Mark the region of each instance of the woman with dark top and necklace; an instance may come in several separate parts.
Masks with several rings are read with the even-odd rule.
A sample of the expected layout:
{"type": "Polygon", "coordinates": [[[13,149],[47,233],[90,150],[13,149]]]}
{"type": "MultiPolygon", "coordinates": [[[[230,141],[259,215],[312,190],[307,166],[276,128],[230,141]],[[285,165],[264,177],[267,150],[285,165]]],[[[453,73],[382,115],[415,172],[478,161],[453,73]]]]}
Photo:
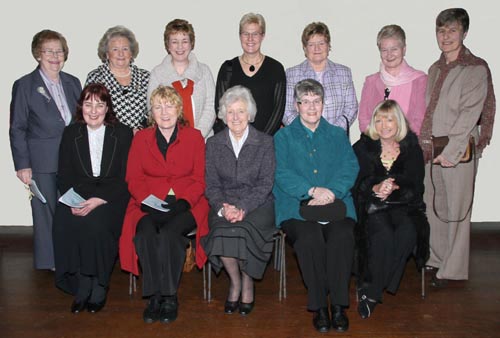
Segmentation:
{"type": "MultiPolygon", "coordinates": [[[[279,129],[285,108],[286,94],[286,80],[284,68],[281,63],[261,52],[261,44],[265,37],[266,25],[264,18],[260,14],[248,13],[241,18],[239,26],[240,41],[243,52],[241,56],[225,61],[219,71],[216,86],[215,111],[219,112],[219,101],[227,89],[236,85],[247,87],[251,92],[257,104],[257,114],[252,125],[258,130],[272,135],[279,129]]],[[[218,119],[213,129],[217,132],[225,128],[225,124],[218,119]]]]}
{"type": "Polygon", "coordinates": [[[423,267],[429,255],[429,225],[425,216],[425,205],[423,201],[424,184],[424,165],[422,152],[416,135],[409,128],[403,112],[395,100],[384,100],[377,105],[365,132],[353,147],[359,162],[360,169],[356,183],[353,189],[353,194],[358,216],[358,222],[355,229],[357,253],[359,305],[358,312],[362,318],[369,318],[377,303],[381,302],[384,289],[393,295],[398,289],[408,258],[417,244],[416,258],[418,268],[423,267]]]}

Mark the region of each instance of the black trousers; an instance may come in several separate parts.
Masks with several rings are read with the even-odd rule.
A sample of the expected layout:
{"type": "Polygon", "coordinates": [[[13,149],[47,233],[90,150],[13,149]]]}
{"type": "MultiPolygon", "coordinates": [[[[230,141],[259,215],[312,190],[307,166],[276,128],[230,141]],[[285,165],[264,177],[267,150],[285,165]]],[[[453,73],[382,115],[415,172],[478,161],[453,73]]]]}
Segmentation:
{"type": "Polygon", "coordinates": [[[416,230],[414,222],[409,216],[406,208],[396,208],[387,211],[373,214],[368,217],[367,222],[367,227],[369,244],[368,255],[368,265],[371,276],[371,281],[364,289],[365,294],[370,298],[378,301],[382,301],[382,294],[384,289],[392,293],[396,293],[406,266],[406,263],[416,244],[416,230]]]}
{"type": "Polygon", "coordinates": [[[136,251],[142,268],[143,282],[143,296],[148,297],[158,293],[163,296],[176,295],[185,259],[186,247],[189,241],[185,236],[194,229],[196,228],[196,221],[189,210],[176,216],[158,230],[157,224],[153,221],[149,215],[143,216],[138,223],[134,240],[136,251]]]}
{"type": "Polygon", "coordinates": [[[355,221],[347,217],[342,221],[334,222],[324,225],[311,221],[305,221],[294,219],[283,222],[282,226],[296,253],[304,282],[308,290],[308,310],[315,311],[328,305],[327,298],[329,294],[331,305],[349,306],[349,288],[354,252],[354,236],[353,232],[355,221]]]}

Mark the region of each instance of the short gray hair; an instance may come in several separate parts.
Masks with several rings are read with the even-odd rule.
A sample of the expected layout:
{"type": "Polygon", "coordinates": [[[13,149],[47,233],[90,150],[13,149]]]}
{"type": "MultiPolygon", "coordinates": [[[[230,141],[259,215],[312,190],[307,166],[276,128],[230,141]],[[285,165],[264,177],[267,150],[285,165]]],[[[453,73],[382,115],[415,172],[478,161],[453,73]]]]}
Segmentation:
{"type": "Polygon", "coordinates": [[[137,41],[133,32],[124,26],[119,25],[110,28],[106,31],[100,40],[98,46],[98,56],[102,62],[106,62],[107,58],[108,46],[110,40],[117,37],[122,37],[126,38],[129,42],[130,50],[132,55],[132,59],[136,58],[139,52],[139,45],[137,41]]]}
{"type": "Polygon", "coordinates": [[[320,82],[313,79],[305,79],[300,81],[295,85],[294,92],[294,99],[298,104],[301,100],[302,96],[309,94],[312,95],[316,95],[320,96],[322,103],[324,100],[324,89],[320,82]]]}
{"type": "Polygon", "coordinates": [[[257,111],[257,107],[254,99],[249,89],[240,85],[237,85],[230,88],[224,93],[219,102],[219,107],[218,118],[222,120],[227,125],[227,110],[228,106],[238,101],[241,101],[245,103],[247,107],[247,111],[249,114],[249,121],[254,122],[257,111]]]}
{"type": "Polygon", "coordinates": [[[382,27],[377,36],[377,46],[380,50],[381,41],[385,39],[392,38],[393,38],[400,41],[403,47],[407,46],[406,45],[406,36],[404,30],[398,25],[393,24],[391,25],[387,25],[383,27],[382,27]]]}

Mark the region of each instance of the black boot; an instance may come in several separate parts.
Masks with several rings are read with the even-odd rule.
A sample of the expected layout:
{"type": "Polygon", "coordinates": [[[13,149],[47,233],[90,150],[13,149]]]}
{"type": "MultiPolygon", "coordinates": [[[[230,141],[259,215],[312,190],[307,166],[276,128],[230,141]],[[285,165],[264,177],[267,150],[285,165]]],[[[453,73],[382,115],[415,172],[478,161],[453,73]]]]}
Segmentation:
{"type": "Polygon", "coordinates": [[[317,331],[322,332],[320,333],[325,333],[329,331],[331,323],[330,320],[328,309],[327,307],[324,307],[315,312],[313,316],[313,325],[317,331]]]}
{"type": "Polygon", "coordinates": [[[348,330],[349,325],[349,321],[344,309],[344,307],[340,305],[333,305],[331,306],[332,318],[332,328],[339,332],[344,332],[348,330]]]}
{"type": "Polygon", "coordinates": [[[169,296],[163,297],[163,301],[161,305],[160,312],[160,321],[163,323],[169,323],[175,320],[176,320],[178,313],[178,302],[177,297],[178,296],[174,295],[173,296],[169,296]]]}

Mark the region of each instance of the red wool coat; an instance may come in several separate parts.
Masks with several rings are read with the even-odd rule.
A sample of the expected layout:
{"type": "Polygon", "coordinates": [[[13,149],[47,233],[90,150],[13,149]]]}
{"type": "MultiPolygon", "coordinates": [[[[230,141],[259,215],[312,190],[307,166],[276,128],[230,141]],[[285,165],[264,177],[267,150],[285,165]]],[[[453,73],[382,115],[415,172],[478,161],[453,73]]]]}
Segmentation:
{"type": "Polygon", "coordinates": [[[131,196],[126,212],[119,244],[120,263],[122,269],[138,275],[139,271],[137,263],[138,259],[133,241],[138,221],[146,214],[140,210],[142,200],[151,194],[161,199],[165,198],[172,188],[178,199],[184,199],[190,204],[192,213],[196,221],[197,226],[196,243],[196,264],[201,268],[207,259],[204,251],[200,244],[199,239],[208,234],[208,217],[209,205],[204,195],[205,187],[205,145],[204,140],[200,132],[192,127],[179,127],[176,140],[169,146],[165,160],[157,145],[155,134],[157,127],[141,130],[135,135],[130,150],[127,167],[126,179],[131,196]]]}

